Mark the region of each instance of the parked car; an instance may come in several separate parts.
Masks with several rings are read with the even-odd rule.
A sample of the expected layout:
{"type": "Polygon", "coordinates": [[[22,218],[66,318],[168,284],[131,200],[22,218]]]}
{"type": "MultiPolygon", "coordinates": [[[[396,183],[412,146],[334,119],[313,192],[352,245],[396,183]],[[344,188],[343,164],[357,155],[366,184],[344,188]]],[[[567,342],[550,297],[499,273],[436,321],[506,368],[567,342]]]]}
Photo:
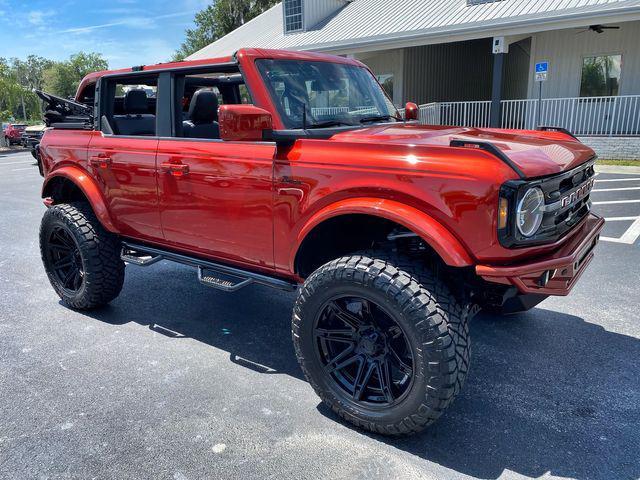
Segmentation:
{"type": "Polygon", "coordinates": [[[10,123],[3,129],[3,133],[5,140],[5,145],[10,146],[14,144],[20,144],[21,140],[22,134],[27,126],[26,124],[10,123]]]}
{"type": "Polygon", "coordinates": [[[604,220],[592,213],[589,196],[594,182],[594,152],[565,130],[547,128],[536,132],[419,125],[417,105],[408,103],[402,119],[370,70],[357,60],[314,53],[244,49],[229,58],[164,64],[88,75],[81,83],[74,103],[41,93],[48,104],[48,125],[39,149],[45,176],[42,194],[47,207],[39,235],[44,268],[55,291],[69,307],[80,310],[97,308],[117,298],[122,288],[126,265],[149,266],[162,259],[195,266],[201,283],[228,293],[255,284],[297,292],[292,318],[292,335],[297,358],[309,382],[323,401],[343,418],[364,429],[391,435],[418,432],[438,419],[464,385],[470,362],[469,320],[481,307],[503,313],[528,310],[550,295],[567,295],[593,258],[604,220]],[[154,98],[145,93],[144,85],[154,89],[154,98]]]}
{"type": "Polygon", "coordinates": [[[39,143],[46,128],[45,124],[27,126],[24,130],[21,136],[21,143],[23,147],[32,149],[39,143]]]}

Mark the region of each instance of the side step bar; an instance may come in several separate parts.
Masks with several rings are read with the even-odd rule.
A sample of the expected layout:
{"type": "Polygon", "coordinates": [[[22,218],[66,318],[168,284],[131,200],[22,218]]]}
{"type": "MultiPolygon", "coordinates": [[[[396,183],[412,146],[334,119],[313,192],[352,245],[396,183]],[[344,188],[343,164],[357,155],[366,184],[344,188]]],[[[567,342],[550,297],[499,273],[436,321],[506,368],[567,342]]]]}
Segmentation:
{"type": "Polygon", "coordinates": [[[226,265],[213,262],[195,257],[125,241],[123,245],[121,256],[123,261],[139,266],[149,266],[161,260],[167,260],[198,268],[198,280],[204,285],[228,292],[233,292],[253,283],[291,292],[297,288],[297,284],[284,280],[226,265]]]}

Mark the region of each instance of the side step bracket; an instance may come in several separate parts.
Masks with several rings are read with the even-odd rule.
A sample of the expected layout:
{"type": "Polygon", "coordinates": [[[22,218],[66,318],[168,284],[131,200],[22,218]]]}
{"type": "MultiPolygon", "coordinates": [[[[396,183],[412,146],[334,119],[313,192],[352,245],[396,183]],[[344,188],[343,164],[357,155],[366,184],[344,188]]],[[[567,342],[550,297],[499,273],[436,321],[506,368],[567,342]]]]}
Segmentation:
{"type": "Polygon", "coordinates": [[[161,260],[168,260],[198,268],[198,280],[204,285],[228,292],[234,292],[253,283],[291,292],[297,288],[297,284],[289,281],[226,265],[213,262],[196,257],[135,243],[124,241],[121,256],[123,261],[139,266],[149,266],[161,260]]]}

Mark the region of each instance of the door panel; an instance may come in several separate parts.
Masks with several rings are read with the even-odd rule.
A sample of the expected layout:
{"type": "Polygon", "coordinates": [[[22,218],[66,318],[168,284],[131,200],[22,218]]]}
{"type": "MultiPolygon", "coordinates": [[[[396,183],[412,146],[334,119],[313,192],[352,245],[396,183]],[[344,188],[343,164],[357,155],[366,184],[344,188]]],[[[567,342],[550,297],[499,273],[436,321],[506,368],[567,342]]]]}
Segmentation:
{"type": "Polygon", "coordinates": [[[180,248],[185,248],[247,264],[256,265],[271,269],[273,265],[272,195],[272,174],[275,145],[270,143],[228,142],[204,140],[172,139],[161,139],[158,146],[158,178],[161,220],[166,241],[180,248]]]}
{"type": "Polygon", "coordinates": [[[136,238],[152,240],[163,240],[157,194],[157,179],[156,156],[158,139],[150,137],[125,137],[105,135],[98,131],[93,134],[88,151],[89,167],[99,181],[114,223],[123,235],[136,238]]]}

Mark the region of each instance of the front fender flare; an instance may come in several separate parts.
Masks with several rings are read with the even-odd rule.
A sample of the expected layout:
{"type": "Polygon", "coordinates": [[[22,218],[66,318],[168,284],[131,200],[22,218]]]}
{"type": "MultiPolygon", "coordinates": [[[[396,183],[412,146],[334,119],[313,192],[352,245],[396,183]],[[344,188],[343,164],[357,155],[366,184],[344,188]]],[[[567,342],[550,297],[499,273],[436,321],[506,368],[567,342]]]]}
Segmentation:
{"type": "Polygon", "coordinates": [[[63,178],[70,181],[80,189],[89,202],[95,214],[102,225],[105,229],[113,233],[118,233],[118,230],[113,223],[103,196],[96,182],[83,170],[77,167],[71,166],[65,166],[51,172],[45,179],[42,190],[42,197],[48,197],[50,193],[48,189],[55,178],[63,178]]]}
{"type": "Polygon", "coordinates": [[[298,233],[296,245],[290,259],[290,265],[293,271],[296,256],[303,241],[312,230],[324,221],[337,216],[349,214],[365,214],[381,217],[397,223],[401,225],[420,236],[427,244],[431,246],[447,265],[457,267],[466,267],[474,265],[475,263],[465,248],[453,234],[437,220],[420,210],[402,203],[393,200],[374,198],[354,198],[340,201],[332,204],[315,213],[304,225],[298,233]]]}

